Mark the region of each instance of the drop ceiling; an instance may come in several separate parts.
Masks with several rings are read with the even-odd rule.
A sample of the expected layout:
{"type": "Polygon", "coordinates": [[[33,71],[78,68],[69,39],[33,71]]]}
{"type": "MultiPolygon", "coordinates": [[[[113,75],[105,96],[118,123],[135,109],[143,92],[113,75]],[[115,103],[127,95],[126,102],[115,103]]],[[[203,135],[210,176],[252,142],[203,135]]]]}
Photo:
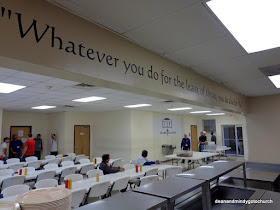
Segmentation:
{"type": "Polygon", "coordinates": [[[177,63],[190,68],[199,73],[213,80],[224,84],[230,88],[238,92],[247,96],[257,96],[279,94],[280,92],[258,68],[280,64],[279,58],[280,54],[280,48],[277,48],[256,53],[248,54],[205,6],[203,3],[206,0],[178,0],[174,1],[168,0],[120,0],[116,1],[104,0],[100,1],[94,0],[48,0],[53,3],[85,19],[98,24],[148,49],[177,63]]]}
{"type": "Polygon", "coordinates": [[[26,88],[8,94],[0,93],[0,107],[7,111],[16,111],[31,112],[50,113],[67,111],[82,112],[99,112],[123,110],[128,110],[123,106],[127,105],[140,104],[152,104],[152,106],[134,109],[137,110],[152,111],[154,112],[169,113],[184,115],[190,115],[197,116],[206,114],[190,114],[191,111],[203,111],[208,110],[213,112],[211,113],[219,113],[222,111],[176,102],[166,102],[166,99],[150,97],[101,87],[82,87],[76,86],[80,83],[60,79],[8,69],[4,68],[0,68],[0,82],[27,86],[26,88]],[[98,96],[107,98],[106,100],[84,103],[75,102],[71,100],[87,97],[91,96],[98,96]],[[43,110],[36,110],[30,108],[42,105],[57,106],[53,109],[43,110]],[[179,107],[192,107],[192,110],[176,111],[177,112],[168,111],[169,108],[177,108],[179,107]]]}

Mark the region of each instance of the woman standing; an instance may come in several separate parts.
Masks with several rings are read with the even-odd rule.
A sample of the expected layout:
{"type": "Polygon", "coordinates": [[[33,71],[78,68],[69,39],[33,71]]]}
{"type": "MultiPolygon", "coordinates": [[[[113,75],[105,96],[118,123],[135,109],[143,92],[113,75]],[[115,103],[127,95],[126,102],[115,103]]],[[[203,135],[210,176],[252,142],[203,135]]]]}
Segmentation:
{"type": "Polygon", "coordinates": [[[53,155],[57,155],[58,153],[58,149],[56,135],[55,134],[51,134],[51,151],[50,149],[51,153],[49,154],[53,155]]]}

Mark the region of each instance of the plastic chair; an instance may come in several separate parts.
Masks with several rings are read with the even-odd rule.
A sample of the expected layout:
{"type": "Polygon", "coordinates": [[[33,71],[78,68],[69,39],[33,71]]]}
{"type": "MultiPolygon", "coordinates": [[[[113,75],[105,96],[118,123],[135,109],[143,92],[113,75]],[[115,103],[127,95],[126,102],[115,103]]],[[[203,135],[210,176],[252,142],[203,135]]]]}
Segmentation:
{"type": "Polygon", "coordinates": [[[88,178],[91,178],[96,177],[96,174],[99,173],[99,177],[100,176],[104,175],[102,170],[98,169],[94,169],[89,171],[86,173],[86,174],[88,178]]]}
{"type": "Polygon", "coordinates": [[[60,175],[59,177],[59,181],[60,183],[61,179],[64,179],[67,175],[74,174],[76,173],[77,167],[70,167],[62,170],[60,175]]]}
{"type": "Polygon", "coordinates": [[[51,159],[46,163],[51,164],[55,164],[59,165],[61,161],[61,159],[57,158],[53,158],[55,159],[51,159]]]}
{"type": "Polygon", "coordinates": [[[1,170],[0,171],[0,176],[9,176],[7,175],[13,176],[14,174],[14,170],[10,169],[3,169],[1,170]]]}
{"type": "Polygon", "coordinates": [[[112,167],[120,167],[121,166],[122,160],[121,158],[114,160],[111,164],[112,167]]]}
{"type": "Polygon", "coordinates": [[[16,185],[8,187],[3,190],[2,190],[1,194],[2,193],[4,198],[13,196],[21,194],[29,191],[30,187],[27,185],[21,184],[23,185],[16,185]]]}
{"type": "Polygon", "coordinates": [[[31,161],[33,162],[28,162],[27,167],[34,167],[32,168],[39,169],[41,166],[41,162],[39,161],[31,161]]]}
{"type": "Polygon", "coordinates": [[[49,155],[45,156],[45,159],[55,159],[57,157],[54,155],[49,155]]]}
{"type": "Polygon", "coordinates": [[[20,161],[20,159],[18,158],[10,158],[12,159],[7,159],[6,163],[7,161],[7,164],[19,163],[20,161]]]}
{"type": "Polygon", "coordinates": [[[65,178],[64,176],[64,181],[71,178],[72,180],[72,182],[80,181],[83,180],[83,175],[79,174],[71,174],[67,175],[65,178]]]}
{"type": "Polygon", "coordinates": [[[39,181],[36,183],[35,183],[34,187],[37,189],[41,188],[56,187],[58,186],[58,181],[55,179],[44,179],[40,181],[39,181]]]}
{"type": "Polygon", "coordinates": [[[54,179],[55,175],[56,175],[56,171],[45,171],[37,175],[35,183],[36,181],[36,183],[38,182],[45,179],[54,179]]]}
{"type": "Polygon", "coordinates": [[[159,176],[157,175],[152,175],[148,176],[142,177],[140,179],[140,185],[138,186],[143,186],[154,182],[159,180],[159,176]]]}
{"type": "Polygon", "coordinates": [[[85,195],[86,193],[86,189],[80,189],[82,190],[78,190],[73,192],[72,193],[71,208],[76,208],[80,207],[80,206],[84,200],[85,195]]]}
{"type": "Polygon", "coordinates": [[[26,162],[37,161],[38,159],[38,158],[34,156],[29,156],[31,157],[26,157],[25,160],[26,162]]]}
{"type": "Polygon", "coordinates": [[[25,168],[28,168],[27,169],[27,174],[31,174],[31,173],[35,172],[35,168],[31,167],[26,167],[22,168],[21,168],[17,170],[17,173],[19,173],[19,170],[22,169],[22,175],[24,175],[25,168]]]}
{"type": "Polygon", "coordinates": [[[72,160],[73,162],[76,156],[76,154],[74,153],[67,153],[68,156],[72,158],[72,160]]]}
{"type": "Polygon", "coordinates": [[[152,169],[146,171],[144,176],[157,175],[158,175],[158,169],[156,168],[152,169]]]}
{"type": "Polygon", "coordinates": [[[77,157],[76,155],[75,162],[74,160],[75,164],[80,163],[78,162],[82,159],[85,159],[85,155],[78,155],[77,157]]]}
{"type": "Polygon", "coordinates": [[[110,185],[110,181],[106,181],[102,182],[99,182],[90,187],[90,188],[85,200],[85,203],[88,203],[88,200],[91,198],[96,198],[105,197],[109,190],[110,185]]]}
{"type": "Polygon", "coordinates": [[[126,164],[122,167],[126,170],[133,169],[135,169],[135,165],[131,164],[126,164]]]}
{"type": "Polygon", "coordinates": [[[44,169],[57,169],[58,167],[58,165],[56,164],[46,164],[44,167],[44,169]]]}
{"type": "Polygon", "coordinates": [[[130,164],[133,164],[135,167],[137,164],[137,160],[130,160],[130,164]]]}
{"type": "Polygon", "coordinates": [[[110,196],[115,192],[120,191],[124,192],[122,191],[126,191],[130,178],[128,175],[127,177],[123,177],[116,180],[115,180],[110,189],[108,196],[110,196]]]}
{"type": "Polygon", "coordinates": [[[3,165],[4,163],[4,161],[0,160],[0,165],[3,165]]]}
{"type": "Polygon", "coordinates": [[[79,160],[80,165],[81,164],[90,163],[90,160],[85,158],[83,158],[79,160]]]}
{"type": "Polygon", "coordinates": [[[88,164],[83,166],[82,166],[79,172],[81,174],[86,175],[88,171],[95,169],[95,165],[93,164],[88,164]]]}
{"type": "Polygon", "coordinates": [[[70,161],[73,162],[72,159],[72,157],[63,157],[61,160],[61,164],[66,161],[70,161]]]}
{"type": "Polygon", "coordinates": [[[14,170],[14,172],[17,172],[17,170],[24,167],[24,163],[18,163],[11,165],[7,168],[10,169],[14,170]]]}
{"type": "Polygon", "coordinates": [[[5,179],[3,179],[2,183],[1,190],[3,190],[8,187],[15,185],[19,185],[24,184],[25,178],[25,176],[12,176],[10,177],[9,177],[5,179]]]}
{"type": "Polygon", "coordinates": [[[73,161],[65,161],[61,163],[62,168],[63,167],[68,166],[73,166],[74,165],[73,161]]]}
{"type": "Polygon", "coordinates": [[[181,166],[175,166],[173,167],[167,168],[165,173],[165,177],[175,177],[177,174],[182,173],[183,169],[181,166]]]}

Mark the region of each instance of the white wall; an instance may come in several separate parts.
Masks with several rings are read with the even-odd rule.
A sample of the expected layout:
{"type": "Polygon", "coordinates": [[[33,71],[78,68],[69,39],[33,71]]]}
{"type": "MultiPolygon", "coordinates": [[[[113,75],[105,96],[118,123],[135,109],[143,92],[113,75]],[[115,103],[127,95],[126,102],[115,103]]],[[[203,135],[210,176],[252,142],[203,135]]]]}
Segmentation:
{"type": "Polygon", "coordinates": [[[112,158],[117,158],[121,157],[128,162],[131,158],[131,114],[129,110],[127,111],[118,111],[95,113],[93,115],[94,119],[93,132],[93,156],[101,156],[105,153],[109,153],[112,158]]]}

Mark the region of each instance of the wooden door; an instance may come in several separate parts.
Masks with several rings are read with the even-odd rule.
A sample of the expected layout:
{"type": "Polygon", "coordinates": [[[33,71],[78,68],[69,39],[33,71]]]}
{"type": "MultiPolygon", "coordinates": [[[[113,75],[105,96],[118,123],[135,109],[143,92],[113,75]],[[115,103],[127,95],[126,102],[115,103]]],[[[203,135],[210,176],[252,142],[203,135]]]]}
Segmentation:
{"type": "Polygon", "coordinates": [[[28,138],[28,133],[31,133],[32,131],[32,127],[30,126],[11,126],[10,129],[10,135],[11,141],[14,134],[16,134],[18,135],[18,139],[21,140],[23,140],[24,143],[28,138]]]}
{"type": "Polygon", "coordinates": [[[75,125],[74,128],[74,152],[76,155],[83,154],[87,156],[90,156],[90,126],[88,125],[75,125]]]}
{"type": "Polygon", "coordinates": [[[191,125],[191,138],[192,150],[194,151],[198,151],[198,143],[197,130],[197,126],[195,125],[191,125]]]}

